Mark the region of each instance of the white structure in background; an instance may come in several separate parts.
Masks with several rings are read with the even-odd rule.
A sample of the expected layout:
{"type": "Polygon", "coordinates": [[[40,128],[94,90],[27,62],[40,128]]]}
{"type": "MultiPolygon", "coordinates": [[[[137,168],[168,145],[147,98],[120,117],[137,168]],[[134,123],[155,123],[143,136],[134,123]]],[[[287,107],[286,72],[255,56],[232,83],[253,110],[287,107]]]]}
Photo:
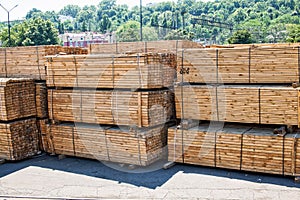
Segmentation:
{"type": "Polygon", "coordinates": [[[61,40],[63,41],[63,45],[65,46],[78,47],[88,47],[89,44],[95,44],[110,43],[114,43],[115,41],[115,37],[114,33],[98,34],[100,33],[90,32],[86,32],[84,33],[67,33],[60,35],[61,40]]]}

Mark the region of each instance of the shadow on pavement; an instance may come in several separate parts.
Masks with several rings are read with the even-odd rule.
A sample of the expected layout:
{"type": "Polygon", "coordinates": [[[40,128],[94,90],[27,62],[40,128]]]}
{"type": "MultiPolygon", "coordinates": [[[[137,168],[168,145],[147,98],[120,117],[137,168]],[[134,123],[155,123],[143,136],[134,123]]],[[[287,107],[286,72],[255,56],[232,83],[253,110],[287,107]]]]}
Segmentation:
{"type": "MultiPolygon", "coordinates": [[[[236,171],[232,170],[220,169],[188,165],[177,164],[168,170],[160,169],[155,171],[142,173],[131,173],[117,170],[107,166],[107,165],[95,160],[68,157],[64,159],[60,160],[55,156],[49,156],[44,154],[42,156],[20,162],[12,163],[7,163],[0,165],[0,178],[30,166],[34,166],[56,170],[84,175],[116,181],[120,183],[126,183],[141,187],[144,187],[154,189],[161,186],[171,179],[172,176],[179,172],[200,174],[242,180],[259,183],[266,183],[290,187],[295,187],[300,188],[300,184],[294,182],[293,177],[287,177],[254,173],[236,171]]],[[[131,171],[135,172],[138,170],[133,170],[131,171]]],[[[129,171],[126,167],[127,172],[129,171]]]]}

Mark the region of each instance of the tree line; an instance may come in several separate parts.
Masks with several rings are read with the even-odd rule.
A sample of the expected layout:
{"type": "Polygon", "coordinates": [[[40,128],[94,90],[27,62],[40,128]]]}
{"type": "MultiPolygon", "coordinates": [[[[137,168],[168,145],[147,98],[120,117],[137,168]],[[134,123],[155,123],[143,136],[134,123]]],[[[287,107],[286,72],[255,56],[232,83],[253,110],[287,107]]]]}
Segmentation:
{"type": "MultiPolygon", "coordinates": [[[[205,2],[192,0],[179,0],[175,2],[169,1],[143,6],[142,10],[143,40],[175,39],[206,40],[210,40],[220,44],[231,43],[253,43],[276,42],[300,42],[300,0],[218,0],[205,2]]],[[[39,30],[44,34],[49,33],[49,27],[56,29],[50,32],[55,36],[59,33],[70,32],[81,32],[90,31],[104,33],[116,32],[118,41],[136,41],[140,39],[139,31],[140,27],[140,9],[138,5],[130,9],[127,5],[120,5],[116,4],[116,0],[101,0],[97,6],[91,5],[87,5],[82,8],[76,5],[67,5],[58,12],[50,11],[43,12],[35,8],[29,11],[24,22],[17,24],[12,27],[14,33],[19,33],[23,36],[16,40],[15,45],[27,45],[39,43],[37,37],[26,39],[30,34],[23,34],[27,31],[35,32],[32,23],[44,23],[41,27],[48,27],[43,31],[39,30]],[[59,15],[72,17],[69,20],[61,21],[59,15]]],[[[0,39],[5,42],[6,30],[5,26],[0,26],[1,30],[0,39]]],[[[59,42],[52,38],[48,38],[48,42],[59,42]]],[[[49,35],[40,38],[47,38],[49,35]]]]}

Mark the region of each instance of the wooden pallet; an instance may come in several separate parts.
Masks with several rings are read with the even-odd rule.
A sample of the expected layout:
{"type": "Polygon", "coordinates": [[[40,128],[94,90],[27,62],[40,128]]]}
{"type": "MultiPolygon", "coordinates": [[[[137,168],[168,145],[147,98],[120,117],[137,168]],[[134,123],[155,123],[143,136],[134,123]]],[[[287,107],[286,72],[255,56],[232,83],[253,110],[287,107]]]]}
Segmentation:
{"type": "Polygon", "coordinates": [[[1,62],[0,71],[0,77],[15,77],[30,78],[38,80],[45,80],[46,76],[45,61],[46,61],[45,56],[50,55],[56,55],[61,53],[64,54],[87,54],[87,49],[84,49],[76,47],[65,47],[53,45],[51,46],[38,46],[22,47],[18,47],[0,48],[0,64],[1,62]]]}
{"type": "Polygon", "coordinates": [[[153,126],[165,123],[174,118],[173,95],[171,91],[167,90],[135,92],[130,91],[118,90],[56,90],[50,89],[48,92],[48,98],[49,118],[53,120],[79,122],[101,124],[146,127],[153,126]]]}
{"type": "Polygon", "coordinates": [[[177,82],[202,83],[242,83],[240,84],[249,83],[289,83],[289,84],[300,81],[299,68],[299,46],[291,46],[287,44],[286,46],[264,46],[258,47],[224,48],[186,49],[181,52],[178,52],[177,82]]]}
{"type": "Polygon", "coordinates": [[[21,160],[37,154],[39,150],[38,145],[38,132],[35,117],[30,119],[26,119],[7,123],[0,123],[0,158],[7,160],[21,160]]]}
{"type": "Polygon", "coordinates": [[[36,113],[38,118],[47,118],[48,116],[48,107],[47,92],[47,88],[46,83],[35,83],[36,89],[36,113]]]}
{"type": "Polygon", "coordinates": [[[175,55],[166,53],[160,54],[147,53],[145,54],[131,54],[91,55],[61,56],[47,57],[48,61],[46,64],[47,66],[47,87],[73,87],[96,88],[121,88],[144,89],[149,89],[169,87],[173,85],[175,77],[176,60],[175,55]]]}
{"type": "Polygon", "coordinates": [[[52,149],[51,153],[67,155],[101,160],[102,161],[108,161],[120,163],[131,164],[141,166],[147,166],[160,159],[161,159],[166,152],[167,132],[167,128],[165,125],[143,129],[134,129],[126,127],[115,127],[86,124],[71,124],[49,125],[48,130],[49,138],[51,138],[52,149]]]}
{"type": "Polygon", "coordinates": [[[195,42],[193,42],[186,40],[170,40],[164,41],[159,41],[137,42],[123,42],[119,43],[103,44],[90,44],[89,49],[89,54],[104,54],[111,53],[115,54],[122,53],[137,53],[158,52],[171,52],[176,53],[178,49],[193,48],[202,48],[204,47],[200,44],[195,42]]]}
{"type": "Polygon", "coordinates": [[[226,124],[223,128],[219,128],[211,124],[202,124],[202,125],[185,130],[174,127],[169,128],[168,135],[168,157],[169,161],[183,163],[232,169],[283,175],[299,176],[300,168],[298,165],[300,160],[299,152],[300,148],[298,141],[299,139],[299,134],[290,134],[283,136],[273,134],[273,128],[267,127],[247,126],[249,125],[226,124]]]}
{"type": "Polygon", "coordinates": [[[298,105],[299,88],[295,88],[283,86],[266,86],[244,85],[227,85],[223,86],[205,85],[184,85],[186,86],[177,85],[175,88],[175,93],[176,115],[178,119],[186,119],[205,120],[248,123],[269,124],[295,125],[299,126],[298,113],[300,109],[298,105]]]}
{"type": "Polygon", "coordinates": [[[29,79],[15,78],[0,78],[0,108],[1,112],[0,119],[2,121],[9,121],[32,116],[36,116],[35,99],[35,86],[33,80],[29,79]]]}

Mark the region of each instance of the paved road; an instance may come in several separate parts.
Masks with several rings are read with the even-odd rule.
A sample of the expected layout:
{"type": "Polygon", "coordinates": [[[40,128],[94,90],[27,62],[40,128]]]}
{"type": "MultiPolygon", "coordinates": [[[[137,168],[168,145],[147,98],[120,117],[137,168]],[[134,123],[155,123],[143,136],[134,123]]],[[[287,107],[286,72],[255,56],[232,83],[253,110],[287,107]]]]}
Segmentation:
{"type": "Polygon", "coordinates": [[[60,160],[55,156],[44,155],[36,158],[16,163],[6,163],[0,166],[0,199],[94,199],[162,199],[272,199],[277,199],[288,200],[300,199],[300,184],[295,183],[291,177],[272,176],[261,174],[249,173],[187,165],[182,165],[178,164],[167,170],[162,169],[145,173],[135,173],[142,169],[129,170],[129,172],[124,172],[124,170],[128,171],[128,166],[120,166],[123,171],[116,170],[98,161],[75,158],[67,158],[60,160]]]}

